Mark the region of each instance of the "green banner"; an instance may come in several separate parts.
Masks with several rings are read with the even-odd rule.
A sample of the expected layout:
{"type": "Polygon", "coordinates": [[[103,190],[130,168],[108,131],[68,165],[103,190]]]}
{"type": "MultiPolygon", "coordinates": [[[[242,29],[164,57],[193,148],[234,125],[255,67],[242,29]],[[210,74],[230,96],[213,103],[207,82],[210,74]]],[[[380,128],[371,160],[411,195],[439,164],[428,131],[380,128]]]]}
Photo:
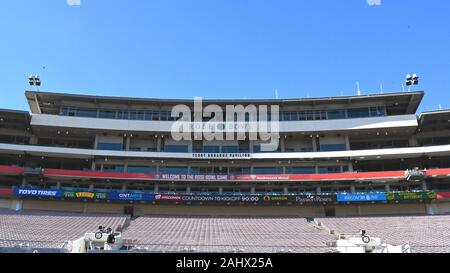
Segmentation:
{"type": "Polygon", "coordinates": [[[387,195],[387,200],[390,201],[394,201],[415,200],[433,200],[437,198],[437,196],[435,192],[409,192],[389,193],[387,195]]]}
{"type": "Polygon", "coordinates": [[[63,191],[62,198],[82,199],[90,199],[97,200],[101,199],[104,200],[108,198],[107,193],[101,192],[92,192],[74,191],[63,191]]]}

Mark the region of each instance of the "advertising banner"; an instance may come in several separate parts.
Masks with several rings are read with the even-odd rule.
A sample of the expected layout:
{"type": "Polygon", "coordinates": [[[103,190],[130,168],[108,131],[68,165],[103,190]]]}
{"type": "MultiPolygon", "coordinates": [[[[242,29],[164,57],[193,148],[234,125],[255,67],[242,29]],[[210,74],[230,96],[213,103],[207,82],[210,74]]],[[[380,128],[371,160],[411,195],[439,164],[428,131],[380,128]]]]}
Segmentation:
{"type": "Polygon", "coordinates": [[[12,195],[13,193],[13,189],[11,188],[0,188],[0,196],[4,196],[8,197],[12,195]]]}
{"type": "Polygon", "coordinates": [[[437,194],[437,198],[438,200],[445,199],[450,199],[450,192],[440,192],[438,193],[437,194]]]}
{"type": "Polygon", "coordinates": [[[13,187],[13,193],[15,196],[22,197],[37,197],[56,198],[60,198],[61,196],[61,190],[39,189],[23,188],[19,188],[15,187],[14,189],[13,187]]]}
{"type": "Polygon", "coordinates": [[[336,195],[298,195],[300,196],[295,196],[292,198],[295,203],[306,204],[329,204],[337,202],[337,200],[336,195]]]}
{"type": "Polygon", "coordinates": [[[77,199],[83,199],[100,200],[104,200],[108,199],[108,193],[102,192],[97,192],[77,191],[64,191],[61,196],[62,198],[77,199]]]}
{"type": "Polygon", "coordinates": [[[388,193],[387,196],[387,200],[390,201],[396,201],[415,200],[433,200],[437,198],[437,196],[435,192],[400,192],[398,193],[388,193]]]}
{"type": "Polygon", "coordinates": [[[340,202],[363,202],[382,201],[386,201],[387,197],[385,193],[376,193],[372,194],[338,194],[337,197],[337,201],[340,202]]]}
{"type": "Polygon", "coordinates": [[[154,194],[133,193],[127,192],[124,193],[120,192],[110,192],[108,195],[108,199],[112,201],[143,201],[150,202],[154,200],[154,194]]]}
{"type": "Polygon", "coordinates": [[[215,195],[196,195],[182,194],[178,195],[174,194],[175,195],[165,194],[155,194],[155,201],[168,202],[179,202],[188,203],[186,202],[195,203],[256,203],[260,202],[262,196],[248,195],[215,195]]]}

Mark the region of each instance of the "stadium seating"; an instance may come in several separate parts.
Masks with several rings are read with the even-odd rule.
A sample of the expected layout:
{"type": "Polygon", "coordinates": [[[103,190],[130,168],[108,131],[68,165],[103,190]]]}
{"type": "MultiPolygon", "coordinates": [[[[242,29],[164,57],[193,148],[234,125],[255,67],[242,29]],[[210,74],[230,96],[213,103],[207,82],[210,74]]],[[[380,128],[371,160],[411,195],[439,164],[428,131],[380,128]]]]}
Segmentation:
{"type": "Polygon", "coordinates": [[[326,242],[333,241],[335,237],[314,227],[303,218],[224,218],[202,217],[163,217],[141,217],[133,221],[124,232],[124,237],[139,249],[158,252],[183,252],[187,251],[204,252],[257,252],[261,253],[270,252],[323,252],[327,251],[326,242]]]}
{"type": "Polygon", "coordinates": [[[346,218],[318,218],[315,222],[320,222],[322,225],[331,230],[336,234],[356,234],[361,230],[366,230],[367,234],[371,236],[378,237],[390,244],[397,245],[409,243],[414,252],[423,252],[427,253],[434,252],[447,252],[450,247],[450,215],[443,215],[441,216],[407,216],[385,217],[368,217],[346,218]]]}
{"type": "Polygon", "coordinates": [[[68,213],[33,211],[24,211],[18,212],[7,210],[0,210],[0,247],[8,247],[27,246],[35,248],[61,248],[65,241],[81,238],[87,231],[96,231],[100,225],[113,228],[114,229],[121,228],[124,224],[126,220],[126,216],[118,216],[112,215],[68,213]]]}

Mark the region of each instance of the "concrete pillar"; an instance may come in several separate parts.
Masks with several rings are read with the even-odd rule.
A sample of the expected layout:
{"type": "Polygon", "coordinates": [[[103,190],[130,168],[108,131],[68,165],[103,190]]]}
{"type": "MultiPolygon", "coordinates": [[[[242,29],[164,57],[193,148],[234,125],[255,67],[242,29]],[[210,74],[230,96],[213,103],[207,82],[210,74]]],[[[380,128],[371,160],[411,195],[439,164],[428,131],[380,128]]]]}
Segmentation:
{"type": "Polygon", "coordinates": [[[427,191],[428,189],[426,181],[423,181],[422,183],[422,187],[423,191],[427,191]]]}
{"type": "Polygon", "coordinates": [[[156,184],[154,186],[154,193],[159,193],[159,186],[160,185],[156,184]]]}
{"type": "Polygon", "coordinates": [[[319,167],[317,164],[315,167],[315,173],[318,174],[319,172],[319,167]]]}
{"type": "Polygon", "coordinates": [[[90,184],[89,187],[89,191],[93,191],[94,189],[94,184],[90,184]]]}
{"type": "Polygon", "coordinates": [[[162,140],[159,136],[157,139],[157,152],[161,152],[161,148],[162,140]]]}
{"type": "Polygon", "coordinates": [[[385,190],[386,192],[390,192],[391,190],[390,189],[390,185],[388,184],[385,185],[385,190]]]}
{"type": "Polygon", "coordinates": [[[61,182],[58,181],[56,187],[57,189],[61,189],[61,182]]]}
{"type": "Polygon", "coordinates": [[[416,136],[411,136],[409,139],[409,146],[412,147],[417,147],[418,145],[418,140],[416,136]]]}
{"type": "Polygon", "coordinates": [[[356,193],[356,189],[355,186],[351,186],[350,189],[350,190],[352,194],[356,193]]]}
{"type": "Polygon", "coordinates": [[[251,188],[250,192],[251,190],[251,194],[255,194],[256,193],[256,189],[255,185],[252,185],[251,188]]]}
{"type": "Polygon", "coordinates": [[[127,185],[125,184],[123,184],[121,190],[122,192],[126,192],[127,190],[127,185]]]}
{"type": "Polygon", "coordinates": [[[92,148],[97,149],[98,147],[98,134],[96,134],[95,137],[94,143],[94,147],[92,148]]]}
{"type": "Polygon", "coordinates": [[[32,145],[37,145],[38,143],[38,138],[36,136],[32,135],[31,137],[30,135],[29,144],[32,145]]]}
{"type": "Polygon", "coordinates": [[[281,137],[280,138],[280,144],[281,152],[284,153],[285,153],[286,149],[285,146],[285,142],[286,140],[284,136],[283,136],[281,137]]]}
{"type": "Polygon", "coordinates": [[[348,171],[350,172],[354,172],[353,166],[352,162],[349,162],[348,165],[348,171]]]}
{"type": "Polygon", "coordinates": [[[21,187],[26,187],[27,185],[27,181],[25,177],[23,177],[21,183],[21,187]]]}
{"type": "Polygon", "coordinates": [[[96,169],[96,165],[95,161],[92,161],[91,168],[92,171],[95,171],[96,169]]]}
{"type": "Polygon", "coordinates": [[[350,146],[349,136],[347,135],[345,135],[345,138],[346,150],[351,150],[351,144],[350,146]]]}
{"type": "Polygon", "coordinates": [[[284,185],[283,189],[283,193],[286,195],[288,195],[289,194],[288,187],[287,185],[284,185]]]}
{"type": "Polygon", "coordinates": [[[23,206],[23,200],[12,200],[10,209],[15,211],[19,211],[22,210],[23,206]]]}
{"type": "Polygon", "coordinates": [[[189,194],[191,193],[191,186],[189,183],[186,188],[186,193],[189,194]]]}
{"type": "Polygon", "coordinates": [[[83,213],[87,213],[88,211],[88,203],[86,202],[84,202],[83,207],[83,213]]]}
{"type": "Polygon", "coordinates": [[[128,151],[130,150],[131,141],[131,137],[129,135],[128,137],[127,135],[126,140],[125,150],[128,151]]]}
{"type": "Polygon", "coordinates": [[[316,137],[314,136],[311,138],[312,142],[313,152],[317,152],[318,150],[316,139],[316,137]]]}
{"type": "Polygon", "coordinates": [[[319,185],[316,189],[316,193],[319,194],[321,194],[321,188],[319,185]]]}
{"type": "Polygon", "coordinates": [[[254,142],[251,140],[249,140],[249,151],[250,153],[254,153],[254,142]]]}
{"type": "Polygon", "coordinates": [[[221,187],[223,186],[219,187],[219,194],[223,194],[223,187],[221,187]]]}

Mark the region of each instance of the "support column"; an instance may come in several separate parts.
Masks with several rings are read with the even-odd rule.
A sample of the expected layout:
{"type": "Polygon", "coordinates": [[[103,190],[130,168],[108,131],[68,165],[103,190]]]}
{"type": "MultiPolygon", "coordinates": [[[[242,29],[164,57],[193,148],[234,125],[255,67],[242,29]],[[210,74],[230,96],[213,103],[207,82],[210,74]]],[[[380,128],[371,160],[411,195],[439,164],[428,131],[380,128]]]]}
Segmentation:
{"type": "Polygon", "coordinates": [[[219,194],[223,194],[223,187],[221,187],[223,186],[219,187],[219,194]]]}
{"type": "Polygon", "coordinates": [[[280,137],[280,143],[281,153],[285,153],[285,140],[287,140],[283,137],[280,137]]]}
{"type": "Polygon", "coordinates": [[[127,185],[125,184],[123,184],[121,190],[122,192],[126,192],[127,190],[127,185]]]}
{"type": "Polygon", "coordinates": [[[385,190],[386,192],[390,192],[391,190],[390,189],[390,185],[388,184],[385,185],[385,190]]]}
{"type": "Polygon", "coordinates": [[[94,189],[94,184],[90,184],[89,187],[89,191],[93,191],[94,189]]]}
{"type": "Polygon", "coordinates": [[[288,187],[287,185],[284,185],[283,190],[284,194],[287,195],[289,194],[288,187]]]}
{"type": "Polygon", "coordinates": [[[160,185],[156,184],[154,186],[154,193],[159,193],[159,186],[160,185]]]}
{"type": "Polygon", "coordinates": [[[58,181],[56,187],[58,190],[61,189],[61,182],[58,181]]]}
{"type": "Polygon", "coordinates": [[[126,140],[125,150],[128,151],[130,150],[131,138],[132,137],[128,136],[127,135],[126,140]]]}
{"type": "Polygon", "coordinates": [[[96,134],[95,137],[94,143],[94,147],[92,147],[96,150],[98,147],[98,134],[96,134]]]}
{"type": "Polygon", "coordinates": [[[323,193],[321,192],[321,188],[319,185],[316,189],[316,193],[319,194],[323,193]]]}
{"type": "Polygon", "coordinates": [[[352,194],[356,193],[356,189],[355,186],[351,186],[350,189],[352,194]]]}
{"type": "Polygon", "coordinates": [[[255,185],[252,185],[251,188],[251,193],[252,195],[256,193],[256,189],[255,185]]]}
{"type": "Polygon", "coordinates": [[[25,177],[23,177],[21,183],[21,187],[26,187],[27,185],[27,181],[25,177]]]}
{"type": "Polygon", "coordinates": [[[428,189],[426,181],[423,181],[422,183],[422,187],[423,191],[427,191],[428,189]]]}
{"type": "Polygon", "coordinates": [[[189,183],[186,188],[186,193],[189,194],[191,193],[191,186],[189,183]]]}
{"type": "Polygon", "coordinates": [[[314,135],[311,139],[312,142],[313,152],[317,152],[317,145],[316,138],[314,135]]]}
{"type": "Polygon", "coordinates": [[[161,152],[161,147],[162,139],[159,137],[157,137],[157,152],[161,152]]]}
{"type": "Polygon", "coordinates": [[[351,144],[350,146],[349,136],[347,135],[345,135],[345,138],[346,150],[351,150],[351,144]]]}
{"type": "Polygon", "coordinates": [[[353,166],[352,162],[349,162],[348,165],[348,171],[350,172],[354,172],[353,166]]]}

